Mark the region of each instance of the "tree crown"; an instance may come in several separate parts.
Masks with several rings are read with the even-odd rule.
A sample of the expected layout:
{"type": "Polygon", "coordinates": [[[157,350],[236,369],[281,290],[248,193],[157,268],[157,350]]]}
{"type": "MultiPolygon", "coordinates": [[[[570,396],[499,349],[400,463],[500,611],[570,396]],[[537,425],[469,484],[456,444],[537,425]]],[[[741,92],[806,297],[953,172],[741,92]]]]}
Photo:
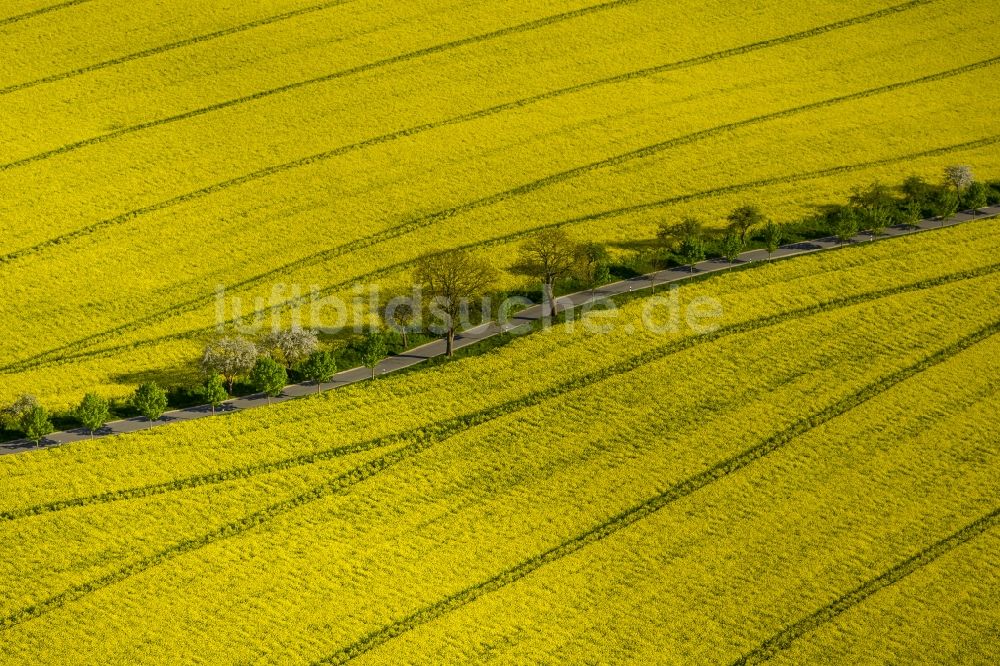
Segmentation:
{"type": "Polygon", "coordinates": [[[426,298],[438,301],[453,320],[459,315],[463,300],[471,300],[481,295],[491,287],[496,277],[495,269],[487,262],[464,250],[428,253],[418,259],[414,275],[416,281],[422,285],[423,293],[426,298]]]}
{"type": "Polygon", "coordinates": [[[286,368],[271,357],[266,355],[258,358],[250,374],[250,381],[256,389],[272,397],[279,395],[288,382],[286,368]]]}
{"type": "Polygon", "coordinates": [[[142,384],[137,388],[132,397],[132,404],[141,415],[152,421],[158,419],[165,411],[167,407],[167,398],[166,391],[160,387],[154,382],[147,382],[142,384]]]}
{"type": "Polygon", "coordinates": [[[318,335],[313,331],[300,328],[291,328],[293,329],[271,332],[263,341],[264,348],[276,352],[287,365],[292,366],[302,361],[319,348],[318,335]]]}
{"type": "Polygon", "coordinates": [[[35,405],[22,415],[22,428],[25,435],[29,440],[35,442],[36,444],[49,434],[53,432],[54,427],[45,408],[39,405],[35,405]]]}
{"type": "Polygon", "coordinates": [[[329,380],[336,374],[337,368],[337,363],[335,355],[329,351],[324,350],[314,352],[303,364],[301,370],[306,379],[315,382],[324,382],[329,380]]]}
{"type": "Polygon", "coordinates": [[[221,374],[228,378],[244,374],[250,371],[256,362],[258,350],[254,343],[241,337],[223,338],[207,346],[202,359],[202,367],[204,371],[215,374],[221,374]]]}
{"type": "Polygon", "coordinates": [[[571,272],[578,257],[578,249],[576,244],[563,229],[556,228],[542,230],[528,239],[521,247],[521,259],[518,268],[526,274],[550,282],[567,275],[571,272]]]}
{"type": "Polygon", "coordinates": [[[75,412],[77,417],[87,430],[93,432],[103,427],[107,421],[110,413],[109,404],[107,400],[96,394],[92,393],[87,393],[81,401],[75,412]]]}

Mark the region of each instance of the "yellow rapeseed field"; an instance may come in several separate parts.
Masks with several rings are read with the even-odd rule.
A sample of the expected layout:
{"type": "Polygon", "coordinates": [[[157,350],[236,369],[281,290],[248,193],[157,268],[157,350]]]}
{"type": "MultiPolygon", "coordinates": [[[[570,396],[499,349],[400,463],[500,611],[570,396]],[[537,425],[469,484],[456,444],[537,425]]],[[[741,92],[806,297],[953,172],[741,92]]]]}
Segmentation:
{"type": "Polygon", "coordinates": [[[998,581],[975,573],[995,565],[1000,442],[994,424],[1000,408],[1000,269],[995,256],[997,224],[983,222],[717,276],[680,288],[680,303],[711,295],[724,306],[715,331],[655,333],[639,325],[645,313],[656,321],[664,314],[657,301],[638,298],[621,307],[611,333],[565,323],[476,357],[268,408],[0,459],[0,659],[5,663],[239,662],[336,663],[357,657],[371,662],[715,662],[878,658],[888,661],[919,659],[928,648],[972,662],[989,661],[998,581]],[[942,624],[929,644],[918,628],[942,624]]]}
{"type": "Polygon", "coordinates": [[[578,237],[625,245],[651,239],[658,223],[694,211],[717,226],[732,207],[753,200],[778,221],[796,219],[874,179],[895,184],[913,172],[936,180],[946,164],[967,163],[983,179],[1000,175],[997,70],[999,29],[992,0],[852,0],[791,8],[778,0],[751,3],[636,0],[418,0],[253,0],[237,3],[172,0],[160,3],[95,0],[5,3],[0,23],[4,54],[0,62],[0,278],[5,289],[1,308],[0,403],[30,391],[52,408],[66,408],[88,390],[119,398],[148,376],[167,384],[192,382],[195,362],[214,324],[217,285],[250,304],[280,283],[347,297],[357,282],[403,285],[417,256],[430,249],[472,246],[501,267],[510,266],[520,239],[535,228],[562,223],[578,237]]]}

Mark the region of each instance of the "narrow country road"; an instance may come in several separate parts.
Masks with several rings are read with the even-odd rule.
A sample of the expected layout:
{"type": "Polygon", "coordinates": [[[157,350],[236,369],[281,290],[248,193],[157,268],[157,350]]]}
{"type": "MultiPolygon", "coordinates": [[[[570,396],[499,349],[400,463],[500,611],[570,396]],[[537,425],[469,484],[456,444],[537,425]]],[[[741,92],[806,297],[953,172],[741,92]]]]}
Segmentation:
{"type": "MultiPolygon", "coordinates": [[[[715,259],[697,263],[693,272],[686,267],[665,270],[605,285],[592,291],[588,290],[556,298],[558,311],[575,308],[616,295],[650,289],[661,285],[683,281],[692,277],[725,270],[731,265],[723,260],[715,259]]],[[[175,422],[213,416],[211,406],[198,406],[166,412],[160,420],[153,423],[138,417],[109,422],[94,438],[100,438],[157,427],[175,422]]],[[[485,339],[528,325],[543,318],[542,305],[535,305],[516,313],[503,327],[495,322],[488,322],[466,330],[456,336],[455,349],[473,345],[485,339]]],[[[277,403],[317,393],[317,387],[312,382],[288,385],[281,395],[270,400],[259,394],[227,400],[217,411],[220,415],[277,403]]],[[[377,366],[375,375],[382,375],[408,368],[445,354],[445,340],[437,340],[390,357],[377,366]]],[[[899,237],[982,219],[1000,216],[1000,205],[980,209],[975,215],[967,210],[944,221],[922,220],[916,228],[889,227],[884,237],[899,237]]],[[[24,439],[0,444],[0,455],[29,451],[73,442],[91,440],[90,434],[81,428],[51,434],[37,447],[24,439]]],[[[835,238],[823,238],[783,246],[772,255],[774,260],[842,247],[835,238]]],[[[319,389],[325,391],[371,379],[371,370],[363,366],[339,372],[319,389]]],[[[740,254],[738,264],[767,260],[767,251],[757,249],[740,254]]],[[[863,232],[850,241],[856,243],[870,241],[870,235],[863,232]]]]}

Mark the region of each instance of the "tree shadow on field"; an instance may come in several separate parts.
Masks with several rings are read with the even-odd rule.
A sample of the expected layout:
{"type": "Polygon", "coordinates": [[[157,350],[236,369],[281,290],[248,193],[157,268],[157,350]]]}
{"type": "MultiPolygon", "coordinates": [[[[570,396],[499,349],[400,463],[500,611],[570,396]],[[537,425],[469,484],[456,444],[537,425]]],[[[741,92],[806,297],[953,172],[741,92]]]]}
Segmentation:
{"type": "Polygon", "coordinates": [[[155,369],[119,373],[111,376],[112,381],[129,385],[137,385],[149,382],[153,382],[162,387],[166,387],[191,383],[191,373],[180,369],[162,369],[155,369]]]}
{"type": "Polygon", "coordinates": [[[638,252],[645,251],[655,251],[662,248],[662,244],[658,239],[653,238],[649,239],[623,240],[609,242],[607,245],[612,248],[622,250],[638,252]]]}

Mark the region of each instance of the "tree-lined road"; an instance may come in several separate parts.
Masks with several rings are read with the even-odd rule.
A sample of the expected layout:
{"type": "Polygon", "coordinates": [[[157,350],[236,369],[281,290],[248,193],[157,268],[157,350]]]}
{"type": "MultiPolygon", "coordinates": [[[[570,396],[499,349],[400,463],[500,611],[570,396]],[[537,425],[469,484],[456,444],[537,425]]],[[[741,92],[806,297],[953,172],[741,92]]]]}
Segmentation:
{"type": "MultiPolygon", "coordinates": [[[[670,269],[608,284],[594,290],[587,290],[556,298],[557,311],[563,311],[580,307],[618,295],[646,290],[727,269],[733,266],[725,260],[714,259],[696,263],[693,271],[687,267],[670,269]]],[[[544,317],[543,305],[533,305],[517,313],[503,325],[491,321],[466,330],[456,335],[455,348],[460,349],[512,330],[528,328],[544,317]]],[[[211,406],[204,405],[169,411],[159,420],[152,423],[141,417],[129,418],[108,423],[94,438],[101,438],[214,415],[211,406]]],[[[440,339],[390,357],[378,364],[374,372],[379,376],[409,368],[446,353],[446,340],[440,339]]],[[[280,396],[269,399],[262,394],[229,399],[215,413],[226,414],[285,401],[316,393],[318,387],[313,383],[300,383],[286,386],[280,396]]],[[[959,213],[945,221],[923,220],[915,228],[889,227],[882,237],[899,237],[973,221],[1000,216],[1000,205],[980,209],[975,215],[968,211],[959,213]]],[[[90,433],[81,428],[50,434],[38,448],[26,440],[21,440],[0,444],[0,455],[20,452],[91,439],[90,433]]],[[[784,245],[774,252],[771,258],[775,260],[842,247],[843,243],[832,237],[784,245]]],[[[371,369],[364,367],[357,367],[340,372],[319,387],[322,392],[371,379],[371,369]]],[[[767,251],[758,249],[742,253],[737,262],[742,264],[768,260],[767,251]]],[[[851,240],[852,244],[866,242],[872,238],[868,233],[861,233],[851,240]]]]}

